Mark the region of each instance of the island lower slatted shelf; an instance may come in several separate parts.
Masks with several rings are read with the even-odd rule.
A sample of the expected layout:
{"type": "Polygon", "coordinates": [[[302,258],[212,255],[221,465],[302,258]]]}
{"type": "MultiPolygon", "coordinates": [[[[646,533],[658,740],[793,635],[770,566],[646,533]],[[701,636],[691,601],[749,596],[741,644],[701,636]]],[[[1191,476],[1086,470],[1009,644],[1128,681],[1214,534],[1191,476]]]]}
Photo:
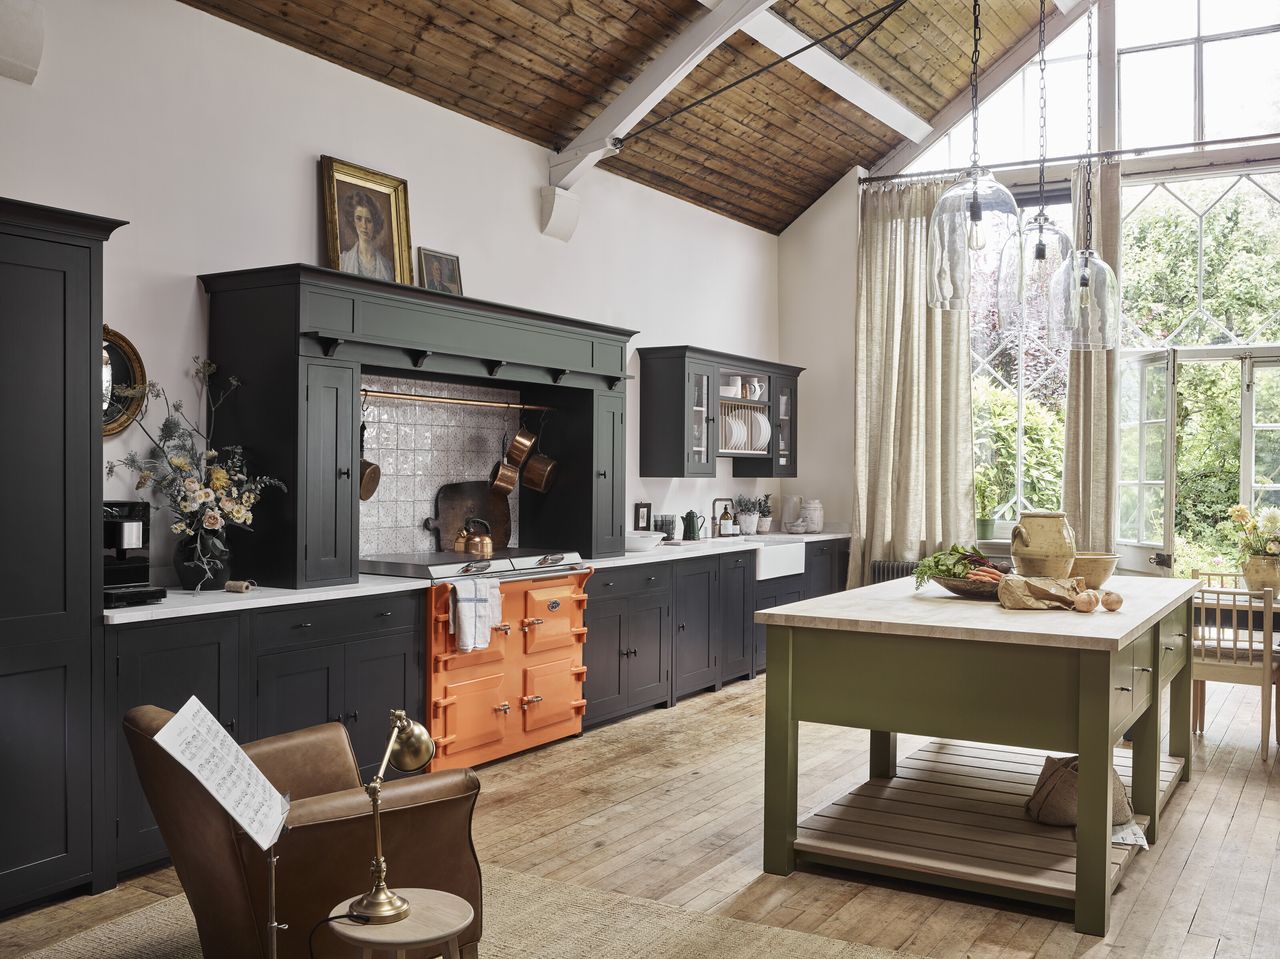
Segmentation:
{"type": "MultiPolygon", "coordinates": [[[[1065,907],[1074,905],[1076,849],[1073,828],[1041,825],[1028,816],[1024,808],[1048,752],[1011,747],[935,739],[897,763],[897,774],[890,779],[874,778],[799,823],[794,849],[800,858],[893,877],[938,882],[965,889],[1065,907]]],[[[1162,756],[1160,774],[1161,804],[1167,801],[1179,779],[1183,760],[1162,756]]],[[[1114,889],[1139,847],[1112,845],[1110,887],[1114,889]]],[[[1126,789],[1131,789],[1131,758],[1128,749],[1117,749],[1114,762],[1126,789]]],[[[1145,816],[1136,819],[1145,828],[1145,816]]]]}

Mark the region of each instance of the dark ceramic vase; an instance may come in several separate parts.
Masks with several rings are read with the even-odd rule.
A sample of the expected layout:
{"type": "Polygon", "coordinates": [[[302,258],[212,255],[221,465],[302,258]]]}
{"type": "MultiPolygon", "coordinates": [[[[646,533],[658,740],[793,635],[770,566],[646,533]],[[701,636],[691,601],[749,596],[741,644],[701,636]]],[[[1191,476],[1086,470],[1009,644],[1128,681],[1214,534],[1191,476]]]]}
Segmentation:
{"type": "Polygon", "coordinates": [[[184,536],[176,542],[173,555],[173,566],[183,590],[222,590],[229,578],[229,551],[223,535],[200,534],[197,536],[184,536]],[[210,561],[207,577],[206,570],[196,563],[198,537],[205,557],[210,561]]]}

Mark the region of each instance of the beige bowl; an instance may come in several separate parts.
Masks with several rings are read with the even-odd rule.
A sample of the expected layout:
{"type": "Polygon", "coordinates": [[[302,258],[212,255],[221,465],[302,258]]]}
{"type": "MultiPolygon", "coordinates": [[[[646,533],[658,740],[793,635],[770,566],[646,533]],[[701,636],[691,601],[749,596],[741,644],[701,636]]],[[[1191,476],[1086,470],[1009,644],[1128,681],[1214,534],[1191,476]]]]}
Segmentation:
{"type": "Polygon", "coordinates": [[[1117,554],[1084,552],[1076,554],[1070,573],[1071,577],[1082,577],[1085,581],[1086,587],[1090,589],[1099,589],[1111,576],[1114,572],[1119,558],[1117,554]]]}

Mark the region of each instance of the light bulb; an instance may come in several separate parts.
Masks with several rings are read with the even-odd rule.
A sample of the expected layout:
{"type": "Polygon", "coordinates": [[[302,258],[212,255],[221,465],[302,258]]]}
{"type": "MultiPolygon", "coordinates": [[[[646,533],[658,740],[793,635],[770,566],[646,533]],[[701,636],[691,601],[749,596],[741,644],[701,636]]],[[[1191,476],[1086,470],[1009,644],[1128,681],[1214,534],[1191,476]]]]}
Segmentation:
{"type": "Polygon", "coordinates": [[[987,244],[987,232],[981,217],[977,219],[970,219],[967,234],[967,243],[970,250],[975,252],[984,250],[987,244]]]}
{"type": "Polygon", "coordinates": [[[1093,308],[1093,302],[1089,277],[1087,271],[1082,271],[1079,277],[1079,287],[1077,297],[1077,302],[1081,322],[1088,321],[1093,308]]]}

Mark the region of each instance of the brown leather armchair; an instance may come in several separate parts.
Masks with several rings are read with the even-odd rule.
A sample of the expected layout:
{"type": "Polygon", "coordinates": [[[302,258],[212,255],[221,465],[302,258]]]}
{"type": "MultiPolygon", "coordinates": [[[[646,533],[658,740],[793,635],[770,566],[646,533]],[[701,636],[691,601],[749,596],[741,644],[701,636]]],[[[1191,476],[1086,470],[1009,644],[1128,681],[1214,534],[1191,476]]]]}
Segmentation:
{"type": "MultiPolygon", "coordinates": [[[[277,918],[290,926],[277,937],[281,959],[307,959],[309,931],[338,903],[369,888],[373,841],[370,801],[362,786],[354,754],[344,726],[333,722],[245,744],[244,749],[276,788],[292,799],[286,831],[277,844],[277,918]]],[[[173,714],[152,705],[130,709],[122,721],[139,777],[196,919],[203,954],[210,959],[267,957],[267,857],[188,771],[152,740],[173,714]]],[[[475,922],[458,937],[464,959],[475,959],[481,932],[481,875],[471,836],[471,819],[480,783],[470,768],[413,776],[389,782],[383,786],[381,820],[390,887],[443,889],[467,900],[475,910],[475,922]]],[[[354,957],[360,954],[324,928],[314,935],[317,957],[354,957]]]]}

